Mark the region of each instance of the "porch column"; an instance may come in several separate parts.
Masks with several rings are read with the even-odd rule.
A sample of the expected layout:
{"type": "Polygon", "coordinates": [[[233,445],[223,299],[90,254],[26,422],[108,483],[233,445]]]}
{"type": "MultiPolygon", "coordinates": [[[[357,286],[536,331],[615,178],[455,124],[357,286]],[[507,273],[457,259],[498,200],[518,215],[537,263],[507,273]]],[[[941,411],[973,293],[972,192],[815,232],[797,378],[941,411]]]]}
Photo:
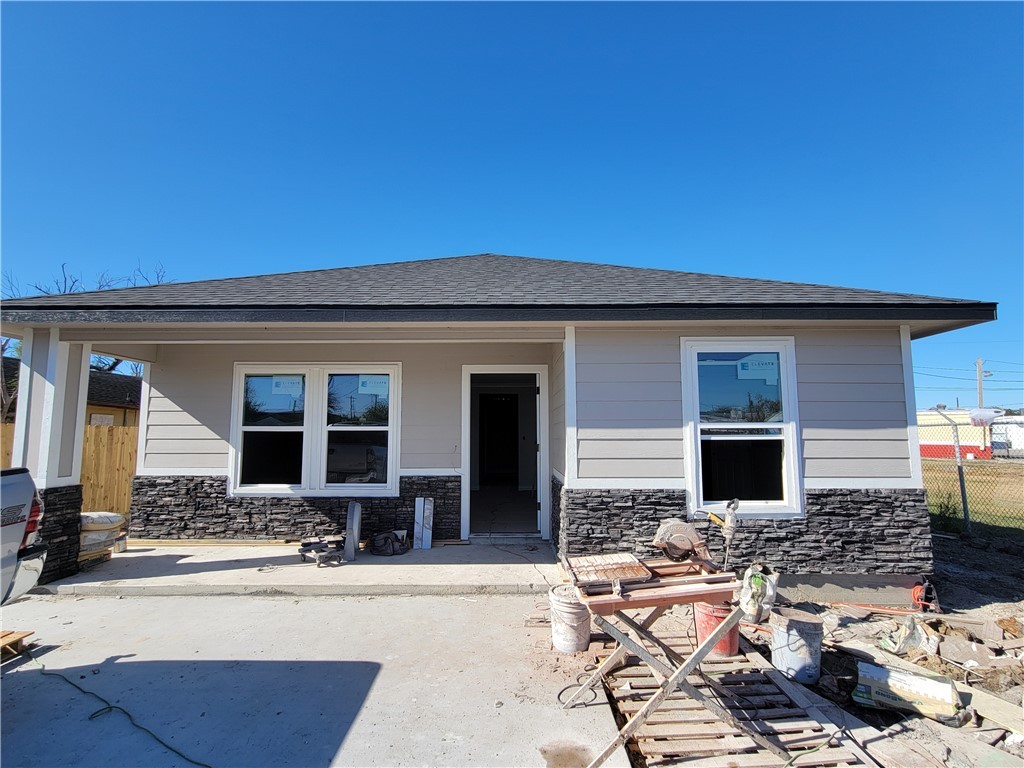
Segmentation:
{"type": "Polygon", "coordinates": [[[29,328],[23,336],[12,465],[27,467],[32,474],[44,505],[44,514],[40,534],[49,549],[39,583],[43,584],[78,573],[83,490],[80,483],[81,461],[91,344],[61,342],[59,328],[29,328]]]}
{"type": "Polygon", "coordinates": [[[15,428],[12,453],[12,466],[23,466],[29,469],[38,487],[42,489],[76,485],[80,484],[82,447],[91,344],[62,342],[58,328],[34,328],[26,330],[23,340],[15,428]]]}

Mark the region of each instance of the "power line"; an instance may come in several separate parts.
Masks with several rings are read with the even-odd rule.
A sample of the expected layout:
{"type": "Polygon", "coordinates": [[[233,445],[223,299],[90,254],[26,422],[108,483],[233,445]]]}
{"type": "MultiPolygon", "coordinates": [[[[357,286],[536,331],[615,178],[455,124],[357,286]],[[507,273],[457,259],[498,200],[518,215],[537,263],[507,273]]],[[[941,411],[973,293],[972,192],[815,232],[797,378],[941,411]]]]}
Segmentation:
{"type": "Polygon", "coordinates": [[[1024,366],[1024,363],[1006,361],[994,360],[989,360],[986,362],[992,362],[1000,364],[1007,364],[1020,366],[1024,366]]]}
{"type": "MultiPolygon", "coordinates": [[[[918,375],[947,379],[969,381],[977,381],[976,377],[958,377],[915,371],[918,375]]],[[[1013,380],[991,379],[985,379],[986,382],[1005,383],[1024,383],[1013,380]]]]}
{"type": "MultiPolygon", "coordinates": [[[[971,388],[965,387],[927,387],[919,386],[914,388],[923,391],[946,391],[969,392],[971,388]]],[[[1014,387],[1000,388],[994,387],[990,388],[986,387],[985,392],[1006,391],[1020,391],[1020,387],[1014,387]]]]}
{"type": "MultiPolygon", "coordinates": [[[[962,372],[974,372],[976,368],[954,368],[931,366],[915,366],[914,370],[924,369],[931,370],[953,371],[962,372]]],[[[999,373],[1024,374],[1024,372],[994,369],[989,369],[989,373],[999,373]]],[[[985,362],[1001,362],[999,361],[990,361],[986,360],[985,362]]]]}

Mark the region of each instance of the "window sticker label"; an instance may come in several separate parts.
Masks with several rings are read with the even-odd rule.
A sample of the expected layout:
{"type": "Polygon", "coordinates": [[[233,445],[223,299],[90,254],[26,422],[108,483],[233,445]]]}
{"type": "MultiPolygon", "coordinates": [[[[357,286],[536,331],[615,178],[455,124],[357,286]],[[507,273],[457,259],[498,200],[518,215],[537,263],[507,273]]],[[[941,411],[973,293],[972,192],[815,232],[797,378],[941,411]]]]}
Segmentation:
{"type": "Polygon", "coordinates": [[[779,381],[779,361],[777,353],[763,353],[761,354],[751,354],[736,362],[738,379],[757,379],[764,380],[767,385],[777,385],[779,381]]]}
{"type": "Polygon", "coordinates": [[[374,375],[359,375],[358,390],[360,394],[375,395],[382,397],[387,397],[389,393],[389,376],[386,374],[378,374],[374,375]]]}
{"type": "Polygon", "coordinates": [[[303,393],[303,375],[273,375],[271,383],[271,394],[276,395],[281,395],[293,397],[301,397],[303,393]]]}

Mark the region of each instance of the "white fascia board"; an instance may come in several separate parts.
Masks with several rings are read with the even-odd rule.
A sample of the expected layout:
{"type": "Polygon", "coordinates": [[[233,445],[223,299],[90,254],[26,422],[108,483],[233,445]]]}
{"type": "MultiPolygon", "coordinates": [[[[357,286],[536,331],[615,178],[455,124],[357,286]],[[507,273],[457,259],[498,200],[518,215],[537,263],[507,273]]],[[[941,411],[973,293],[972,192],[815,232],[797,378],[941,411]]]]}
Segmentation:
{"type": "Polygon", "coordinates": [[[911,347],[911,333],[909,325],[900,325],[900,333],[904,387],[907,417],[907,435],[910,458],[911,480],[918,484],[914,487],[923,488],[923,474],[917,422],[916,397],[913,374],[911,347]]]}

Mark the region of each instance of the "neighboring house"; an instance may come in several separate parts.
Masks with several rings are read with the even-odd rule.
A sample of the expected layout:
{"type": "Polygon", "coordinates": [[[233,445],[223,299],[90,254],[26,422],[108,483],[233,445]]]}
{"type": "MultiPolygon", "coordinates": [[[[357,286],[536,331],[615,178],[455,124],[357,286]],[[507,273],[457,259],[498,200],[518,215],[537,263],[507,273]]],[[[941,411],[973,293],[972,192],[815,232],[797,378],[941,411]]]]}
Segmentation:
{"type": "MultiPolygon", "coordinates": [[[[343,529],[349,499],[363,503],[363,532],[411,527],[415,497],[435,498],[435,540],[507,533],[551,538],[564,554],[614,551],[647,552],[660,519],[687,516],[708,531],[702,512],[739,496],[742,524],[731,552],[733,564],[760,558],[792,572],[928,572],[932,566],[928,512],[922,487],[910,353],[910,340],[995,319],[993,303],[681,272],[488,255],[143,287],[8,301],[4,305],[5,334],[18,335],[35,375],[15,447],[46,487],[50,505],[73,510],[78,480],[72,463],[76,437],[56,416],[76,414],[78,385],[91,352],[147,362],[130,534],[156,538],[282,538],[343,529]]],[[[709,530],[709,543],[717,550],[721,535],[709,530]]]]}
{"type": "Polygon", "coordinates": [[[103,371],[92,370],[89,376],[87,396],[86,423],[92,425],[137,426],[141,400],[142,378],[103,371]]]}
{"type": "MultiPolygon", "coordinates": [[[[141,399],[142,378],[103,371],[90,370],[86,400],[85,423],[91,425],[137,426],[138,416],[141,399]]],[[[2,358],[4,380],[11,383],[16,389],[21,363],[20,359],[9,357],[2,358]]],[[[8,421],[13,421],[16,411],[13,405],[8,415],[8,421]]]]}

